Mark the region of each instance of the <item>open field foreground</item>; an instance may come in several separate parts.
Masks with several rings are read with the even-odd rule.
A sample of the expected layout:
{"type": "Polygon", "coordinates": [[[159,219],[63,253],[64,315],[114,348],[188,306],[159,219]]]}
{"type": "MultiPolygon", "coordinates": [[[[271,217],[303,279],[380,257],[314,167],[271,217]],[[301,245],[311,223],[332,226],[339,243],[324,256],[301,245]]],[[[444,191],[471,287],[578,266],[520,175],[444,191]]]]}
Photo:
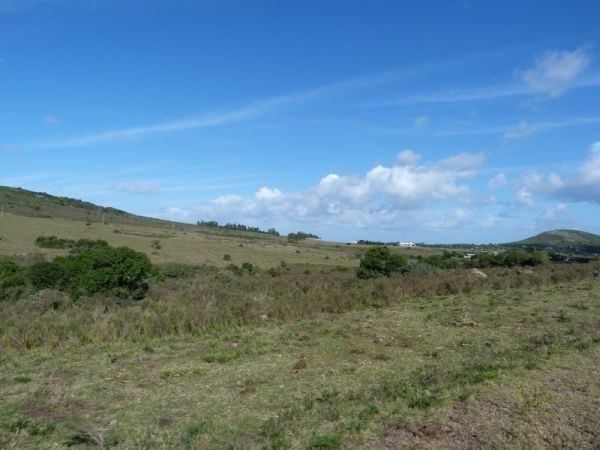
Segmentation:
{"type": "MultiPolygon", "coordinates": [[[[578,280],[468,293],[404,297],[381,307],[359,307],[343,313],[318,313],[288,320],[277,320],[271,314],[254,324],[163,334],[140,331],[128,333],[120,326],[121,337],[102,335],[102,312],[97,310],[88,332],[51,341],[49,337],[18,343],[28,330],[17,318],[2,321],[3,342],[0,357],[0,448],[296,448],[441,448],[599,448],[600,436],[600,280],[589,273],[578,280]],[[86,335],[83,345],[74,337],[86,335]]],[[[56,321],[80,320],[78,314],[66,315],[60,308],[40,314],[56,321]]],[[[153,313],[145,305],[154,298],[132,307],[141,315],[153,313]]],[[[378,283],[367,284],[375,298],[378,283]]],[[[31,321],[44,322],[32,312],[31,321]]]]}

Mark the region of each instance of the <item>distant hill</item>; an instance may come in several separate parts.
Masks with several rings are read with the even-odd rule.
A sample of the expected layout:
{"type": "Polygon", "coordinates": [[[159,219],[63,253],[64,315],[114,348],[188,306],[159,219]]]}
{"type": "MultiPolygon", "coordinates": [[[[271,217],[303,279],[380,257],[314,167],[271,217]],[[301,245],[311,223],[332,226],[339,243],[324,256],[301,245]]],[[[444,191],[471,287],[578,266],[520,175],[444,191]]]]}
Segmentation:
{"type": "MultiPolygon", "coordinates": [[[[51,195],[44,192],[36,192],[19,188],[0,186],[0,207],[3,211],[23,216],[47,218],[61,218],[88,222],[107,223],[130,225],[151,226],[164,228],[171,227],[174,222],[153,218],[134,215],[115,208],[98,206],[92,203],[76,199],[51,195]]],[[[189,227],[189,224],[175,223],[180,227],[189,227]]]]}
{"type": "Polygon", "coordinates": [[[507,244],[505,245],[528,247],[543,248],[554,251],[560,252],[586,254],[593,253],[600,253],[600,235],[590,233],[577,230],[550,230],[523,240],[507,244]]]}

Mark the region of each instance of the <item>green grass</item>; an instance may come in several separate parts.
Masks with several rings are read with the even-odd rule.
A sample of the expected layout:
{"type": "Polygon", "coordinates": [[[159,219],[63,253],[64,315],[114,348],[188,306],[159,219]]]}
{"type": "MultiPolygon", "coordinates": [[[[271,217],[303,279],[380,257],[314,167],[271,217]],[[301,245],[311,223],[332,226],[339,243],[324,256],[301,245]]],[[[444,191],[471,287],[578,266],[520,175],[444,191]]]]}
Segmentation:
{"type": "Polygon", "coordinates": [[[9,256],[39,254],[50,256],[65,255],[65,250],[48,249],[35,246],[35,239],[40,235],[74,239],[103,239],[113,246],[129,246],[135,250],[145,252],[156,263],[174,262],[199,265],[203,264],[224,267],[231,263],[239,265],[248,262],[264,269],[279,266],[282,260],[290,264],[303,264],[329,266],[356,267],[362,250],[340,245],[310,241],[290,244],[285,239],[252,233],[234,232],[229,233],[205,229],[173,230],[131,225],[103,225],[99,223],[88,225],[83,221],[55,218],[34,218],[5,213],[0,220],[0,254],[9,256]],[[151,243],[158,238],[162,247],[159,252],[152,252],[151,243]],[[231,260],[224,260],[224,255],[230,255],[231,260]]]}
{"type": "Polygon", "coordinates": [[[354,310],[341,314],[321,313],[309,318],[266,322],[253,326],[232,326],[196,334],[101,341],[86,344],[62,342],[59,347],[43,346],[28,350],[5,347],[0,355],[0,447],[45,448],[73,445],[136,448],[323,448],[403,446],[418,448],[490,447],[495,445],[514,448],[565,447],[590,448],[598,441],[594,432],[600,425],[597,413],[600,383],[594,372],[600,362],[600,282],[589,280],[470,294],[408,298],[387,307],[354,310]],[[295,373],[291,370],[302,355],[307,367],[295,373]],[[560,320],[562,310],[569,320],[560,320]]]}

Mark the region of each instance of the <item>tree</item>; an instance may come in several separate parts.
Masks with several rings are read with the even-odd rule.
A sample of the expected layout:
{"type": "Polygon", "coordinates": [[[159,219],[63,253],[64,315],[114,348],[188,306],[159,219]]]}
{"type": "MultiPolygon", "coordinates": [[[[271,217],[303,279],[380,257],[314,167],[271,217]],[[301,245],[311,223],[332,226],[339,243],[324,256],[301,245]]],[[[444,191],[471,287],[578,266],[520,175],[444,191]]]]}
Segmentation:
{"type": "Polygon", "coordinates": [[[372,278],[380,276],[390,276],[394,273],[400,273],[406,268],[407,264],[406,258],[399,254],[391,252],[388,247],[382,246],[378,246],[372,248],[367,251],[361,260],[359,268],[357,271],[357,276],[364,279],[368,278],[372,278]]]}
{"type": "Polygon", "coordinates": [[[153,254],[159,254],[157,253],[161,250],[162,246],[159,240],[153,240],[151,243],[151,247],[153,250],[153,254]]]}

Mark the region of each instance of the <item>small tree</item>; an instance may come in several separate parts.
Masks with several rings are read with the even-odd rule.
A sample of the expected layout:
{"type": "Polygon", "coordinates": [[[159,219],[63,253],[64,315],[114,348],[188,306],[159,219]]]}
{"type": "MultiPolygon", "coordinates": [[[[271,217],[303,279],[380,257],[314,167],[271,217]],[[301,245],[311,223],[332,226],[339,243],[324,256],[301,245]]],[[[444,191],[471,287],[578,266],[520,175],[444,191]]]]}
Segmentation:
{"type": "Polygon", "coordinates": [[[159,240],[153,240],[151,243],[151,247],[153,250],[153,254],[159,254],[157,253],[161,250],[162,246],[159,240]]]}
{"type": "Polygon", "coordinates": [[[357,271],[357,276],[363,279],[372,278],[380,276],[388,276],[388,277],[394,273],[399,273],[403,271],[407,264],[406,258],[401,255],[391,252],[388,247],[382,246],[378,246],[372,248],[367,251],[361,260],[359,268],[357,271]]]}

